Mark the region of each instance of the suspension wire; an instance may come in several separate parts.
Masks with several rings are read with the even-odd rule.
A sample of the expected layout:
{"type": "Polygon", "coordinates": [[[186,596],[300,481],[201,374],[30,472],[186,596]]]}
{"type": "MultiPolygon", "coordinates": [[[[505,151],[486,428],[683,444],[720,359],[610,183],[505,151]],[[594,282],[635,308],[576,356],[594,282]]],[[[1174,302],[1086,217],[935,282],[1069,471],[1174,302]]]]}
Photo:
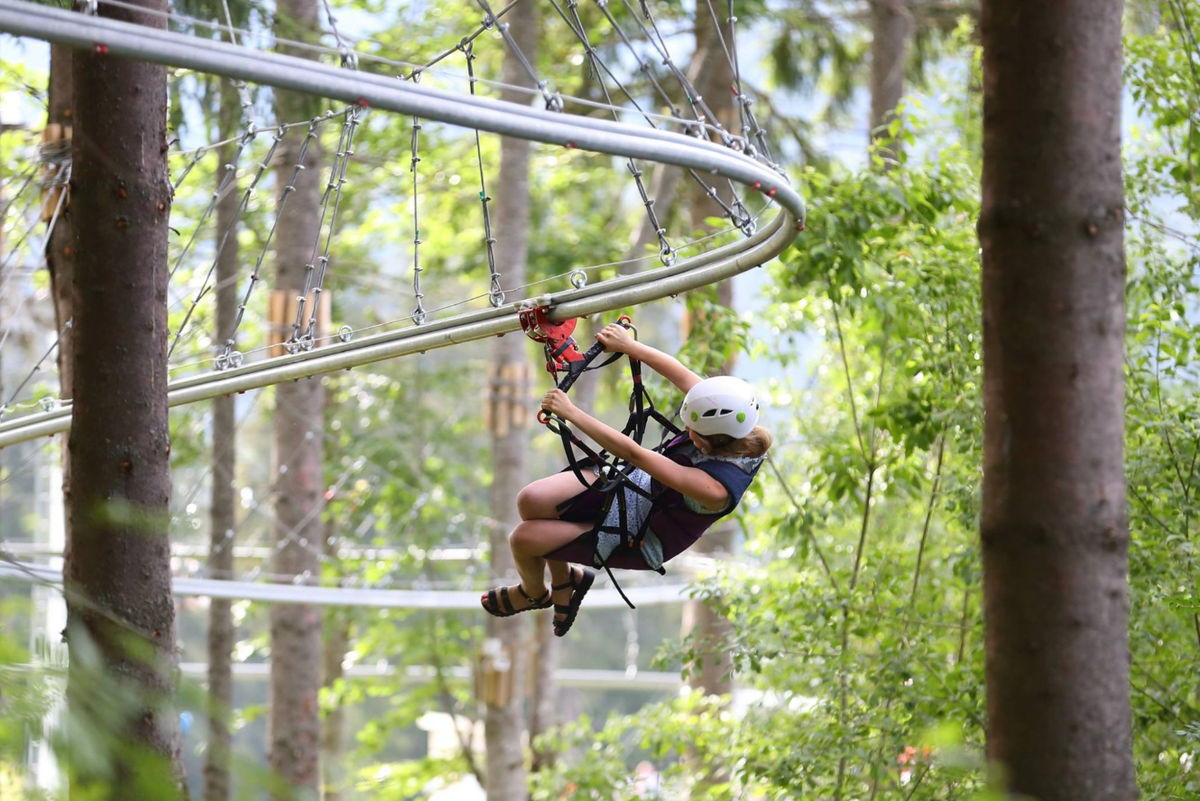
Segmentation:
{"type": "Polygon", "coordinates": [[[193,152],[193,157],[183,169],[173,184],[173,194],[178,192],[179,188],[195,166],[202,160],[203,156],[211,150],[233,141],[237,141],[240,137],[235,138],[211,145],[210,147],[199,148],[193,152]]]}
{"type": "MultiPolygon", "coordinates": [[[[724,145],[738,151],[746,150],[746,143],[738,137],[731,135],[722,125],[719,119],[696,90],[692,83],[674,62],[670,55],[666,42],[649,7],[648,0],[638,0],[642,13],[651,26],[649,31],[637,16],[628,0],[621,0],[649,39],[662,56],[663,62],[684,90],[690,107],[699,124],[714,128],[724,145]]],[[[755,231],[749,224],[751,216],[742,201],[736,186],[732,180],[726,179],[734,202],[731,206],[718,197],[715,188],[704,183],[706,194],[720,206],[727,216],[749,236],[755,231]]],[[[724,42],[719,22],[715,25],[723,48],[724,42]]]]}
{"type": "Polygon", "coordinates": [[[320,125],[335,115],[330,111],[309,120],[307,133],[300,146],[290,179],[281,191],[275,217],[257,257],[246,289],[236,315],[233,327],[225,344],[224,350],[214,361],[217,369],[222,371],[226,367],[237,367],[242,364],[243,354],[235,349],[237,333],[243,321],[248,304],[254,289],[261,279],[260,274],[263,263],[271,245],[289,198],[296,189],[295,185],[301,171],[305,169],[304,160],[311,144],[317,136],[320,125]]]}
{"type": "Polygon", "coordinates": [[[547,82],[539,78],[534,68],[509,32],[509,23],[498,23],[496,18],[487,0],[476,0],[486,14],[484,25],[493,24],[500,33],[509,49],[517,58],[521,66],[535,84],[545,100],[545,107],[547,111],[559,112],[563,111],[563,99],[558,93],[550,91],[547,82]]]}
{"type": "MultiPolygon", "coordinates": [[[[41,465],[31,464],[37,458],[44,455],[47,448],[56,438],[48,437],[43,439],[41,444],[35,448],[30,449],[28,453],[17,466],[6,469],[3,476],[0,480],[0,487],[28,473],[41,465]]],[[[6,553],[3,544],[0,544],[0,555],[6,553]]]]}
{"type": "MultiPolygon", "coordinates": [[[[741,78],[736,36],[736,25],[738,18],[734,11],[734,0],[728,0],[729,48],[729,57],[734,71],[735,86],[731,88],[736,96],[742,121],[742,135],[745,140],[749,154],[760,159],[777,171],[782,172],[781,168],[774,160],[763,128],[759,123],[752,109],[754,98],[744,92],[741,78]],[[757,146],[751,145],[752,140],[757,146]]],[[[707,1],[712,11],[711,0],[707,1]]]]}
{"type": "MultiPolygon", "coordinates": [[[[365,109],[356,105],[347,112],[342,132],[342,139],[332,167],[326,193],[333,192],[332,208],[323,251],[319,260],[320,266],[316,276],[311,313],[304,335],[299,335],[299,321],[303,311],[304,301],[299,302],[297,324],[293,330],[293,339],[299,338],[304,350],[314,347],[316,327],[319,313],[321,296],[330,258],[331,246],[350,157],[354,155],[353,146],[354,136],[365,109]]],[[[320,238],[319,227],[314,252],[320,238]]],[[[306,282],[304,297],[308,296],[308,287],[306,282]]],[[[310,262],[308,276],[312,275],[310,262]]],[[[325,213],[322,208],[322,220],[325,213]]]]}
{"type": "MultiPolygon", "coordinates": [[[[171,157],[177,156],[190,155],[194,157],[188,169],[205,154],[228,144],[238,141],[241,135],[235,136],[203,145],[190,150],[180,150],[169,153],[171,157]]],[[[282,128],[287,130],[303,127],[309,124],[310,120],[306,119],[287,123],[277,123],[273,127],[277,129],[282,128]]]]}
{"type": "Polygon", "coordinates": [[[731,91],[738,100],[739,115],[742,121],[743,136],[749,141],[749,136],[747,132],[746,110],[743,101],[743,96],[739,66],[734,49],[734,24],[737,18],[734,14],[734,0],[728,0],[728,15],[725,21],[730,27],[730,40],[727,44],[722,25],[711,0],[705,0],[720,45],[732,72],[734,77],[734,84],[729,87],[731,91]]]}
{"type": "MultiPolygon", "coordinates": [[[[420,264],[419,249],[421,243],[419,222],[418,165],[421,160],[419,153],[419,132],[423,126],[414,114],[411,125],[411,140],[410,149],[411,153],[410,170],[412,182],[413,224],[414,229],[413,246],[413,288],[415,299],[415,307],[410,316],[415,325],[422,325],[429,316],[423,306],[424,295],[421,290],[420,279],[423,269],[420,264]]],[[[415,72],[411,79],[415,82],[419,81],[420,74],[415,72]]]]}
{"type": "MultiPolygon", "coordinates": [[[[255,130],[255,122],[253,114],[253,103],[246,81],[237,80],[233,83],[239,95],[243,118],[246,124],[247,131],[255,130]]],[[[222,3],[227,25],[226,26],[232,44],[239,46],[236,30],[233,22],[228,0],[222,0],[222,3]]]]}
{"type": "MultiPolygon", "coordinates": [[[[214,474],[214,464],[209,459],[204,472],[195,482],[183,502],[184,509],[191,504],[203,488],[204,481],[214,474]]],[[[258,391],[253,394],[248,406],[243,413],[240,419],[235,420],[234,431],[235,435],[240,432],[246,422],[250,419],[259,400],[265,393],[258,391]]],[[[233,539],[232,532],[227,530],[225,537],[215,549],[210,550],[210,556],[220,552],[226,547],[226,543],[231,543],[233,539]]],[[[205,420],[204,427],[211,421],[211,412],[205,420]]],[[[171,522],[176,522],[178,515],[173,515],[171,522]]],[[[227,448],[230,444],[228,440],[222,445],[227,448]]]]}
{"type": "Polygon", "coordinates": [[[37,161],[22,173],[13,177],[3,185],[2,189],[7,189],[11,184],[21,180],[22,183],[0,210],[0,219],[7,219],[8,213],[12,207],[31,184],[38,168],[37,161]]]}
{"type": "MultiPolygon", "coordinates": [[[[246,82],[239,80],[232,82],[239,96],[243,128],[232,162],[223,166],[227,172],[212,195],[208,207],[193,231],[190,240],[179,256],[169,278],[173,277],[199,234],[204,222],[213,212],[220,197],[224,195],[227,189],[236,186],[237,166],[245,149],[257,137],[258,131],[253,112],[253,102],[246,82]]],[[[254,193],[256,187],[267,168],[284,134],[283,128],[277,130],[266,156],[262,160],[254,177],[244,193],[232,218],[223,231],[212,262],[201,288],[187,312],[168,350],[168,360],[180,340],[199,303],[209,290],[209,286],[229,237],[254,193]]],[[[230,41],[236,47],[239,43],[228,1],[222,0],[230,41]]],[[[199,150],[176,184],[176,189],[195,165],[200,156],[199,150]]]]}
{"type": "Polygon", "coordinates": [[[347,46],[346,42],[337,27],[337,19],[333,13],[329,0],[322,0],[323,5],[330,28],[337,44],[337,49],[342,67],[353,69],[357,69],[358,61],[357,55],[353,50],[353,45],[347,46]]]}
{"type": "MultiPolygon", "coordinates": [[[[430,68],[429,64],[437,64],[453,54],[458,48],[453,47],[440,54],[427,64],[422,64],[363,53],[356,53],[359,59],[407,71],[427,73],[460,81],[466,78],[462,74],[430,68]]],[[[173,13],[153,10],[117,0],[97,0],[115,7],[135,10],[143,13],[213,29],[221,27],[211,22],[173,13]]],[[[274,42],[296,49],[328,55],[338,55],[336,48],[277,37],[274,42]]],[[[478,83],[499,89],[504,89],[531,95],[543,94],[539,89],[493,79],[477,78],[478,83]]],[[[606,111],[612,110],[603,104],[592,100],[564,95],[559,92],[554,94],[558,101],[606,111]]],[[[500,18],[520,0],[514,0],[509,5],[495,14],[488,24],[475,34],[472,39],[495,26],[494,22],[500,18]]],[[[662,123],[679,124],[680,120],[667,115],[654,114],[662,123]]],[[[243,35],[254,35],[249,30],[235,29],[243,35]]],[[[213,143],[204,149],[211,149],[223,143],[213,143]]],[[[711,128],[715,134],[717,128],[705,124],[703,128],[711,128]]],[[[407,80],[410,76],[400,75],[401,79],[407,80]]],[[[692,122],[692,130],[699,124],[692,122]]],[[[193,151],[178,151],[186,154],[193,151]]],[[[621,112],[626,110],[618,107],[621,112]]]]}
{"type": "MultiPolygon", "coordinates": [[[[48,178],[43,182],[46,187],[63,186],[69,183],[71,172],[71,163],[69,158],[55,165],[57,169],[54,178],[48,178]]],[[[47,241],[51,237],[62,212],[67,194],[65,190],[58,194],[55,206],[50,219],[47,223],[43,239],[47,241]]],[[[18,317],[29,299],[30,294],[24,294],[19,304],[10,316],[14,318],[9,323],[0,339],[0,353],[16,326],[18,317]]],[[[0,286],[0,297],[2,297],[9,281],[16,272],[15,266],[8,272],[0,286]]],[[[0,416],[10,406],[11,398],[10,403],[0,406],[0,416]]],[[[10,254],[16,253],[20,246],[19,243],[10,254]]],[[[67,327],[71,326],[69,321],[67,327]]]]}
{"type": "MultiPolygon", "coordinates": [[[[610,262],[578,268],[535,280],[516,287],[512,287],[507,291],[517,291],[529,289],[569,277],[578,272],[591,272],[612,267],[619,267],[657,259],[656,254],[610,262]]],[[[676,249],[680,253],[739,230],[737,226],[729,227],[686,242],[676,249]]],[[[451,302],[435,308],[426,310],[428,315],[433,316],[487,298],[489,293],[481,293],[464,299],[451,302]]],[[[358,334],[391,327],[411,321],[411,315],[360,327],[351,330],[349,334],[358,334]]],[[[174,371],[203,366],[213,362],[213,358],[204,358],[170,367],[174,371]]],[[[317,338],[315,342],[326,342],[335,340],[350,341],[340,333],[317,338]]],[[[255,355],[269,351],[274,346],[264,345],[237,355],[255,355]]],[[[764,208],[754,216],[753,221],[756,225],[758,220],[765,212],[764,208]]]]}
{"type": "MultiPolygon", "coordinates": [[[[494,308],[505,304],[505,295],[501,283],[501,275],[498,271],[494,247],[497,240],[493,234],[488,203],[493,199],[487,193],[485,173],[481,145],[480,131],[474,128],[474,133],[480,181],[480,191],[479,196],[481,203],[486,253],[489,266],[490,282],[488,297],[490,303],[494,308]]],[[[470,93],[476,95],[473,63],[476,57],[473,48],[473,39],[464,39],[459,45],[465,57],[468,73],[470,93]]]]}
{"type": "MultiPolygon", "coordinates": [[[[578,12],[578,0],[565,0],[570,14],[569,19],[555,0],[550,0],[551,5],[583,45],[588,59],[589,66],[596,76],[607,103],[612,106],[612,98],[601,70],[609,75],[637,108],[641,110],[629,91],[613,74],[597,53],[590,40],[583,22],[578,12]]],[[[648,218],[659,241],[659,258],[666,267],[676,262],[677,256],[654,209],[654,200],[650,196],[643,181],[644,173],[633,158],[627,160],[627,167],[634,180],[648,218]]],[[[619,115],[614,111],[612,115],[615,121],[619,121],[619,115]]],[[[648,120],[653,128],[654,122],[648,120]]]]}
{"type": "MultiPolygon", "coordinates": [[[[16,272],[16,268],[5,270],[21,251],[25,243],[41,223],[40,215],[34,215],[33,220],[25,226],[20,235],[0,262],[0,272],[7,272],[4,279],[0,284],[0,298],[4,295],[10,280],[16,272]]],[[[69,181],[71,170],[70,162],[69,160],[52,165],[53,174],[48,173],[46,178],[40,183],[47,188],[63,184],[60,179],[64,178],[69,181]]],[[[54,213],[47,229],[47,235],[51,233],[61,211],[66,191],[60,193],[54,213]]]]}
{"type": "MultiPolygon", "coordinates": [[[[56,164],[54,177],[47,176],[41,183],[47,187],[64,186],[70,181],[71,165],[69,158],[56,164]]],[[[16,327],[19,316],[31,296],[27,292],[22,297],[16,309],[12,312],[10,320],[0,340],[0,353],[11,334],[16,327]]],[[[58,193],[58,197],[50,219],[47,224],[43,241],[47,241],[52,235],[61,214],[67,194],[65,190],[58,193]]],[[[4,265],[0,265],[1,270],[19,250],[40,221],[35,218],[34,223],[28,227],[21,238],[9,253],[9,257],[4,260],[4,265]]],[[[0,297],[3,297],[9,282],[17,272],[15,264],[7,273],[0,285],[0,297]]],[[[9,404],[4,404],[0,409],[0,416],[8,408],[9,404]]]]}
{"type": "MultiPolygon", "coordinates": [[[[648,61],[643,58],[626,33],[624,29],[614,17],[608,7],[608,0],[597,0],[597,4],[613,29],[634,58],[640,72],[644,74],[654,88],[660,99],[667,105],[671,113],[666,118],[673,122],[682,123],[686,133],[692,133],[692,125],[683,120],[680,110],[656,76],[648,61]]],[[[657,115],[661,117],[666,115],[657,115]]]]}
{"type": "Polygon", "coordinates": [[[51,345],[43,354],[9,397],[7,401],[0,405],[0,418],[36,373],[40,371],[42,366],[58,346],[65,335],[73,326],[73,318],[67,321],[51,345]]]}
{"type": "Polygon", "coordinates": [[[208,219],[213,213],[219,199],[225,192],[235,176],[242,154],[248,145],[257,135],[257,131],[248,126],[242,135],[238,137],[238,146],[231,161],[222,165],[224,173],[217,188],[211,193],[209,202],[196,224],[187,242],[177,257],[168,277],[169,282],[173,278],[198,238],[201,230],[208,219]]]}
{"type": "MultiPolygon", "coordinates": [[[[622,26],[608,9],[608,0],[597,0],[598,5],[612,28],[635,60],[640,71],[646,75],[660,97],[668,106],[675,121],[684,125],[686,132],[701,139],[708,130],[719,130],[719,125],[715,128],[703,119],[693,106],[693,112],[697,118],[694,122],[684,120],[681,112],[654,74],[648,61],[644,59],[622,26]]],[[[686,172],[698,186],[702,188],[707,196],[720,206],[726,217],[748,237],[756,231],[756,219],[743,204],[734,185],[730,182],[734,200],[733,207],[725,202],[711,185],[693,168],[687,168],[686,172]]],[[[665,41],[661,45],[653,41],[647,28],[636,18],[636,14],[629,5],[628,0],[622,0],[639,26],[666,63],[671,60],[665,49],[665,41]]],[[[672,71],[684,84],[685,93],[690,97],[695,92],[687,87],[691,84],[672,66],[672,71]]],[[[725,132],[726,144],[731,144],[725,132]]]]}
{"type": "Polygon", "coordinates": [[[712,125],[726,146],[733,146],[732,137],[721,125],[719,120],[707,105],[686,76],[675,63],[670,54],[669,49],[646,0],[638,0],[643,16],[651,24],[649,29],[638,17],[629,0],[621,0],[652,46],[658,51],[663,63],[684,90],[687,102],[697,122],[712,125]]]}
{"type": "MultiPolygon", "coordinates": [[[[639,18],[628,0],[621,0],[651,43],[663,58],[663,62],[683,88],[696,119],[706,129],[713,128],[726,146],[739,151],[749,150],[747,141],[728,133],[690,81],[679,69],[670,56],[666,42],[649,7],[647,0],[638,0],[643,16],[651,23],[649,31],[639,18]]],[[[751,222],[752,217],[742,200],[739,192],[732,180],[726,179],[733,201],[732,207],[719,197],[714,187],[710,186],[693,171],[693,177],[701,184],[709,198],[718,204],[726,215],[748,236],[753,234],[755,229],[751,222]]],[[[728,58],[730,54],[714,13],[714,21],[721,44],[728,58]]],[[[778,171],[778,166],[768,161],[769,166],[778,171]]],[[[734,65],[735,77],[739,73],[734,65]]]]}
{"type": "MultiPolygon", "coordinates": [[[[430,69],[458,51],[473,44],[476,39],[484,33],[489,30],[511,10],[515,7],[520,0],[512,0],[493,16],[486,16],[481,24],[469,35],[465,37],[456,45],[444,51],[421,67],[415,69],[406,79],[411,79],[411,75],[417,72],[431,71],[437,74],[449,74],[430,69]]],[[[475,79],[486,83],[490,83],[483,79],[475,79]]],[[[527,91],[528,87],[521,87],[527,91]]]]}
{"type": "MultiPolygon", "coordinates": [[[[268,150],[259,165],[253,178],[243,193],[233,217],[223,231],[211,264],[201,287],[184,317],[168,350],[168,359],[172,354],[201,300],[213,289],[210,284],[217,268],[217,264],[231,234],[237,226],[237,220],[245,210],[256,191],[256,187],[267,170],[279,144],[285,135],[285,131],[277,130],[268,150]]],[[[223,186],[230,182],[223,180],[223,186]]]]}

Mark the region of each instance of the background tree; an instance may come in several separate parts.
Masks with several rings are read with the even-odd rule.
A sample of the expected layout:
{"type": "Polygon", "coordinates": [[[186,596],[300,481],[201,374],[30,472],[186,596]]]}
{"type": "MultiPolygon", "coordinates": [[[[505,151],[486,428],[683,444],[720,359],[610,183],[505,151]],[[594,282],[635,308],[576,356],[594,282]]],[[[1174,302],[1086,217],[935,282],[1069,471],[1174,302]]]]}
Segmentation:
{"type": "MultiPolygon", "coordinates": [[[[90,726],[112,726],[118,737],[102,760],[76,760],[71,792],[80,797],[160,797],[182,789],[178,721],[173,710],[175,643],[167,516],[171,490],[166,392],[167,221],[172,201],[166,163],[167,75],[164,67],[111,58],[92,51],[75,51],[73,75],[75,131],[72,141],[75,274],[75,341],[70,372],[74,379],[73,427],[69,438],[71,539],[64,577],[68,600],[68,641],[71,651],[68,693],[71,715],[79,724],[71,734],[85,737],[90,726]],[[112,690],[101,695],[95,690],[102,675],[112,690]]],[[[165,22],[158,14],[106,7],[101,14],[158,28],[165,22]]],[[[146,11],[163,12],[166,4],[151,1],[141,5],[146,11]]]]}
{"type": "MultiPolygon", "coordinates": [[[[515,573],[507,535],[517,524],[516,496],[527,480],[528,414],[524,409],[531,393],[526,342],[523,337],[511,336],[495,339],[492,352],[493,379],[489,387],[489,400],[500,414],[493,414],[491,516],[496,522],[490,537],[490,575],[495,583],[507,582],[515,573]]],[[[511,679],[511,693],[485,702],[486,784],[489,799],[497,801],[522,801],[528,797],[523,739],[526,729],[524,712],[526,671],[530,669],[529,649],[525,641],[526,622],[520,616],[504,619],[489,617],[486,624],[487,637],[498,639],[506,651],[511,679]]],[[[501,140],[495,223],[500,234],[496,247],[497,268],[508,287],[525,284],[530,232],[529,141],[506,137],[501,140]]],[[[510,37],[530,64],[537,64],[540,20],[536,4],[520,2],[506,17],[510,37]]],[[[533,88],[534,84],[513,49],[505,49],[502,78],[506,84],[533,88]]],[[[528,94],[504,88],[500,98],[510,102],[529,103],[528,94]]],[[[542,625],[550,626],[544,615],[533,613],[542,625]]]]}
{"type": "MultiPolygon", "coordinates": [[[[226,801],[230,796],[230,763],[231,747],[230,712],[233,708],[233,682],[231,656],[236,639],[230,600],[213,598],[209,605],[207,747],[205,753],[205,801],[226,801]]],[[[210,534],[208,567],[210,577],[228,579],[233,577],[236,520],[236,396],[228,395],[212,400],[212,428],[210,534]]],[[[232,335],[239,305],[238,281],[240,262],[238,239],[240,202],[237,175],[219,169],[215,191],[222,192],[216,203],[215,245],[218,250],[216,261],[216,309],[213,341],[219,350],[232,335]]],[[[216,141],[235,140],[241,105],[238,89],[232,82],[223,80],[219,82],[216,141]]],[[[231,141],[218,150],[218,163],[223,165],[236,163],[237,142],[231,141]]]]}
{"type": "MultiPolygon", "coordinates": [[[[319,576],[325,529],[322,519],[323,495],[324,392],[320,378],[308,378],[275,386],[273,464],[274,520],[272,574],[285,580],[294,576],[319,576]]],[[[322,615],[314,605],[276,605],[270,607],[271,670],[268,731],[270,769],[290,788],[319,794],[321,784],[319,699],[322,659],[322,615]]],[[[279,220],[275,239],[274,288],[293,298],[304,294],[306,271],[320,223],[321,179],[327,174],[320,139],[311,140],[301,169],[279,220]]],[[[287,0],[276,5],[275,30],[281,39],[313,41],[320,32],[319,5],[315,0],[287,0]]],[[[280,122],[310,119],[318,114],[319,100],[281,91],[275,93],[275,115],[280,122]]],[[[300,153],[302,137],[290,137],[280,144],[276,186],[282,200],[300,153]]],[[[315,57],[314,52],[281,44],[279,51],[303,57],[315,57]]]]}
{"type": "Polygon", "coordinates": [[[1131,755],[1128,656],[1127,531],[1123,461],[1124,209],[1120,145],[1122,4],[1118,2],[1053,4],[984,2],[982,23],[984,85],[983,202],[979,225],[983,256],[984,388],[985,419],[983,503],[981,524],[987,652],[989,756],[1002,768],[1004,784],[1013,791],[1043,799],[1133,799],[1136,795],[1131,755]]]}
{"type": "MultiPolygon", "coordinates": [[[[50,279],[56,329],[61,332],[73,318],[75,302],[75,249],[72,229],[73,211],[70,201],[70,186],[65,186],[59,191],[66,192],[54,229],[46,240],[45,254],[47,271],[50,279]]],[[[47,138],[58,141],[58,145],[69,157],[71,145],[67,138],[68,130],[74,128],[73,49],[63,45],[51,45],[49,77],[47,83],[47,138]]],[[[64,400],[72,398],[74,390],[72,349],[76,337],[69,330],[62,338],[56,353],[59,382],[59,396],[64,400]]],[[[68,437],[63,435],[61,448],[65,538],[68,555],[72,540],[70,504],[71,490],[70,452],[66,446],[68,437]]]]}
{"type": "Polygon", "coordinates": [[[910,0],[870,0],[871,31],[871,77],[870,81],[871,103],[869,127],[872,142],[882,139],[891,140],[887,126],[894,117],[904,91],[909,36],[912,24],[912,15],[908,7],[910,0]]]}

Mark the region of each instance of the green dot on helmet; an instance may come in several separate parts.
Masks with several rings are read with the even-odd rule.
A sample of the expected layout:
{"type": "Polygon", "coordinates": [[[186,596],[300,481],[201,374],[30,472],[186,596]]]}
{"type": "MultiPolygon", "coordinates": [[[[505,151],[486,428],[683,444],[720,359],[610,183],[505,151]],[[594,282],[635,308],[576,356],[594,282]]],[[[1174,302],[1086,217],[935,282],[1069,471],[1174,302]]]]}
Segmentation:
{"type": "Polygon", "coordinates": [[[691,413],[691,418],[692,422],[696,422],[699,418],[699,414],[697,412],[693,411],[691,413]]]}
{"type": "Polygon", "coordinates": [[[745,412],[738,412],[736,416],[737,422],[741,423],[745,422],[746,416],[745,412]]]}

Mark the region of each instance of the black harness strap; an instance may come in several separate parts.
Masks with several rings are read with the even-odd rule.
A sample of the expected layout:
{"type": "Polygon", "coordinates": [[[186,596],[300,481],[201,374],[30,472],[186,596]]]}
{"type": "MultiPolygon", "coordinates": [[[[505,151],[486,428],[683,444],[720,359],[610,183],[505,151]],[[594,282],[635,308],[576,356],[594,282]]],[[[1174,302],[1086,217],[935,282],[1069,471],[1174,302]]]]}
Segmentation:
{"type": "MultiPolygon", "coordinates": [[[[581,536],[616,533],[628,548],[641,550],[664,488],[656,492],[644,489],[631,479],[636,467],[625,460],[616,458],[603,449],[597,452],[581,440],[564,421],[551,415],[539,413],[539,420],[560,437],[569,467],[583,487],[597,490],[605,497],[600,514],[591,529],[581,536]],[[626,491],[634,493],[650,501],[650,511],[633,532],[629,530],[626,491]],[[617,526],[604,525],[615,501],[617,505],[617,526]],[[599,478],[593,481],[584,475],[585,468],[599,471],[599,478]],[[576,449],[584,455],[582,459],[577,456],[576,449]]],[[[662,439],[654,451],[662,454],[683,431],[672,420],[657,410],[643,382],[641,361],[629,358],[632,388],[628,405],[629,415],[621,433],[641,445],[650,421],[658,423],[665,431],[662,439]]],[[[573,340],[569,338],[554,345],[544,339],[548,370],[557,378],[560,369],[564,374],[556,387],[566,393],[584,372],[599,369],[615,362],[625,354],[615,353],[599,364],[592,364],[604,351],[604,346],[598,342],[580,356],[573,340]],[[562,358],[566,353],[575,353],[568,362],[562,358]]],[[[622,590],[606,560],[597,553],[593,557],[595,564],[605,570],[618,593],[631,609],[636,608],[622,590]]],[[[560,514],[570,507],[569,499],[559,507],[560,514]]],[[[523,327],[534,318],[523,319],[523,327]]],[[[541,321],[541,328],[548,328],[549,324],[541,321]]],[[[660,566],[657,571],[663,575],[666,571],[660,566]]],[[[530,336],[532,324],[526,328],[530,336]]]]}

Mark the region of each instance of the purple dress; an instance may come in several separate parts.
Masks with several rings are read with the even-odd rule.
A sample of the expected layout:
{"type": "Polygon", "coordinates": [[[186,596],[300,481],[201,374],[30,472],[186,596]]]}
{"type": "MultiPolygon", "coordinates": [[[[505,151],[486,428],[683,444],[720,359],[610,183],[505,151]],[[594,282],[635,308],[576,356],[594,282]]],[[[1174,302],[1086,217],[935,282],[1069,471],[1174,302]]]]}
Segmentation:
{"type": "MultiPolygon", "coordinates": [[[[592,565],[635,570],[655,570],[662,572],[661,563],[668,561],[689,548],[716,522],[734,511],[765,458],[737,458],[708,456],[700,452],[685,434],[670,442],[662,453],[677,463],[703,470],[722,484],[729,494],[729,501],[719,513],[704,510],[677,491],[666,487],[656,480],[650,479],[650,490],[655,499],[649,509],[649,531],[661,546],[661,556],[654,547],[648,554],[622,541],[605,560],[600,559],[597,550],[601,536],[597,530],[608,499],[605,494],[593,486],[585,489],[564,504],[560,519],[577,522],[592,522],[597,524],[575,540],[546,555],[547,559],[592,565]]],[[[640,496],[620,485],[609,492],[627,492],[627,505],[632,506],[640,496]]]]}

